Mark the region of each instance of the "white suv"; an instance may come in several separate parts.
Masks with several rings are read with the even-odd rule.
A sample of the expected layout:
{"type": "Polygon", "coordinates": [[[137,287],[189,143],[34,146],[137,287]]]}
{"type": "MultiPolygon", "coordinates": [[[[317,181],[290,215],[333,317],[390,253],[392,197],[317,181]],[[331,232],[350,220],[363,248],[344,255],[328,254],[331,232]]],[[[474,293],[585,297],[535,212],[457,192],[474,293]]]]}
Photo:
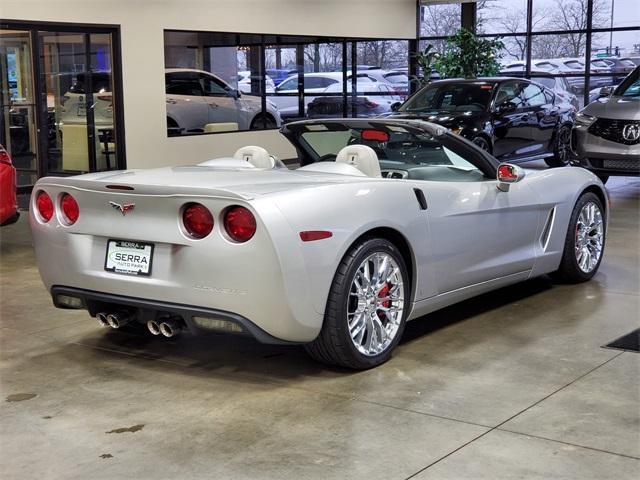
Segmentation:
{"type": "MultiPolygon", "coordinates": [[[[283,122],[274,104],[267,99],[266,114],[262,114],[260,97],[242,94],[218,77],[205,71],[190,69],[165,69],[166,110],[168,131],[171,136],[187,133],[201,133],[207,130],[207,124],[225,123],[242,130],[279,127],[283,122]]],[[[85,73],[78,73],[69,89],[60,100],[59,111],[60,127],[64,124],[86,124],[85,73]]],[[[113,111],[110,72],[98,72],[92,74],[92,82],[94,121],[97,128],[113,127],[113,111]]]]}
{"type": "Polygon", "coordinates": [[[190,69],[165,69],[165,80],[167,111],[167,126],[170,134],[198,133],[205,131],[208,124],[225,123],[237,124],[239,130],[244,130],[262,128],[275,128],[281,126],[282,122],[278,110],[273,103],[268,100],[265,115],[261,110],[261,98],[254,96],[242,94],[215,75],[205,71],[190,69]]]}

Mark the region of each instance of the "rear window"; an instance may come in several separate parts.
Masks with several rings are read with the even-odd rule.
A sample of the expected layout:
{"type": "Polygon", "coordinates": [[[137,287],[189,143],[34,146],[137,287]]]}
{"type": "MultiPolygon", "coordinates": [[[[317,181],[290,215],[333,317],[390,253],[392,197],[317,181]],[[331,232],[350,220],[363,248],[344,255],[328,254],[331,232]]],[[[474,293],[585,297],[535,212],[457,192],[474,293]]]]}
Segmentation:
{"type": "Polygon", "coordinates": [[[551,70],[558,67],[559,66],[550,62],[541,62],[535,65],[538,66],[538,67],[547,70],[551,70]]]}
{"type": "Polygon", "coordinates": [[[583,64],[580,62],[575,60],[573,61],[569,61],[565,62],[565,65],[571,68],[577,69],[581,69],[584,68],[584,64],[583,64]]]}
{"type": "Polygon", "coordinates": [[[384,78],[388,81],[392,83],[407,83],[408,81],[408,77],[406,74],[399,72],[392,72],[394,73],[389,73],[384,75],[384,78]]]}

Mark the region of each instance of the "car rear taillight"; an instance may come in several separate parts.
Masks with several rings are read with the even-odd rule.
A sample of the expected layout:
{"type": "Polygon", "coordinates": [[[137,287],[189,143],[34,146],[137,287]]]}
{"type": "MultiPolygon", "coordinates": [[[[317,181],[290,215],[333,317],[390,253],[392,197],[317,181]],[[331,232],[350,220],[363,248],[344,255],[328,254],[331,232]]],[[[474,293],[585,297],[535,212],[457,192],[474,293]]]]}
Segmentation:
{"type": "Polygon", "coordinates": [[[251,239],[254,235],[256,231],[256,221],[254,215],[246,208],[239,206],[234,206],[227,210],[224,216],[224,227],[229,237],[234,241],[242,243],[251,239]]]}
{"type": "Polygon", "coordinates": [[[214,224],[214,220],[212,214],[204,205],[197,203],[189,203],[184,208],[182,216],[183,224],[186,231],[193,239],[201,239],[207,236],[212,231],[214,224]]]}
{"type": "Polygon", "coordinates": [[[64,193],[61,198],[60,203],[61,209],[63,213],[66,225],[71,225],[75,223],[79,217],[80,212],[78,203],[73,196],[67,193],[64,193]]]}
{"type": "Polygon", "coordinates": [[[36,200],[36,205],[39,215],[44,222],[48,222],[53,216],[54,210],[54,205],[52,201],[50,196],[44,191],[40,191],[37,195],[36,200]]]}
{"type": "Polygon", "coordinates": [[[0,147],[0,163],[10,165],[12,165],[12,160],[9,154],[1,144],[0,147]]]}

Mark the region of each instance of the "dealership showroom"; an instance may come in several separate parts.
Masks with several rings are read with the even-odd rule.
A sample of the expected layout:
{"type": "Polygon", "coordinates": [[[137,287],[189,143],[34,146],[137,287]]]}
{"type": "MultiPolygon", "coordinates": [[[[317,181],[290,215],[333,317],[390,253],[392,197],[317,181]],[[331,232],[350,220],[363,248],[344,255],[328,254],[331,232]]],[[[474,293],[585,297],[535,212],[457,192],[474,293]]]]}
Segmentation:
{"type": "Polygon", "coordinates": [[[0,479],[362,479],[367,480],[488,479],[640,479],[640,0],[1,0],[0,9],[0,479]]]}

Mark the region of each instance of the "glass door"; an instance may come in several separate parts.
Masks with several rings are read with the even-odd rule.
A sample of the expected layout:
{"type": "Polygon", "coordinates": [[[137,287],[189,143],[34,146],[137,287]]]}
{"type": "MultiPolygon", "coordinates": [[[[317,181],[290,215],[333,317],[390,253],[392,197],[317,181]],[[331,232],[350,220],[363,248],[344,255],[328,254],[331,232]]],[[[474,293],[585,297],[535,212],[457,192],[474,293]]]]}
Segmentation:
{"type": "Polygon", "coordinates": [[[117,164],[112,66],[111,33],[88,33],[39,31],[38,35],[40,52],[41,108],[46,107],[47,136],[44,150],[45,173],[67,174],[115,169],[117,164]]]}
{"type": "Polygon", "coordinates": [[[0,34],[0,105],[1,109],[0,120],[0,142],[10,153],[17,171],[18,187],[27,187],[34,184],[37,177],[37,143],[35,113],[35,101],[32,70],[32,49],[30,32],[26,30],[1,29],[0,34]]]}

